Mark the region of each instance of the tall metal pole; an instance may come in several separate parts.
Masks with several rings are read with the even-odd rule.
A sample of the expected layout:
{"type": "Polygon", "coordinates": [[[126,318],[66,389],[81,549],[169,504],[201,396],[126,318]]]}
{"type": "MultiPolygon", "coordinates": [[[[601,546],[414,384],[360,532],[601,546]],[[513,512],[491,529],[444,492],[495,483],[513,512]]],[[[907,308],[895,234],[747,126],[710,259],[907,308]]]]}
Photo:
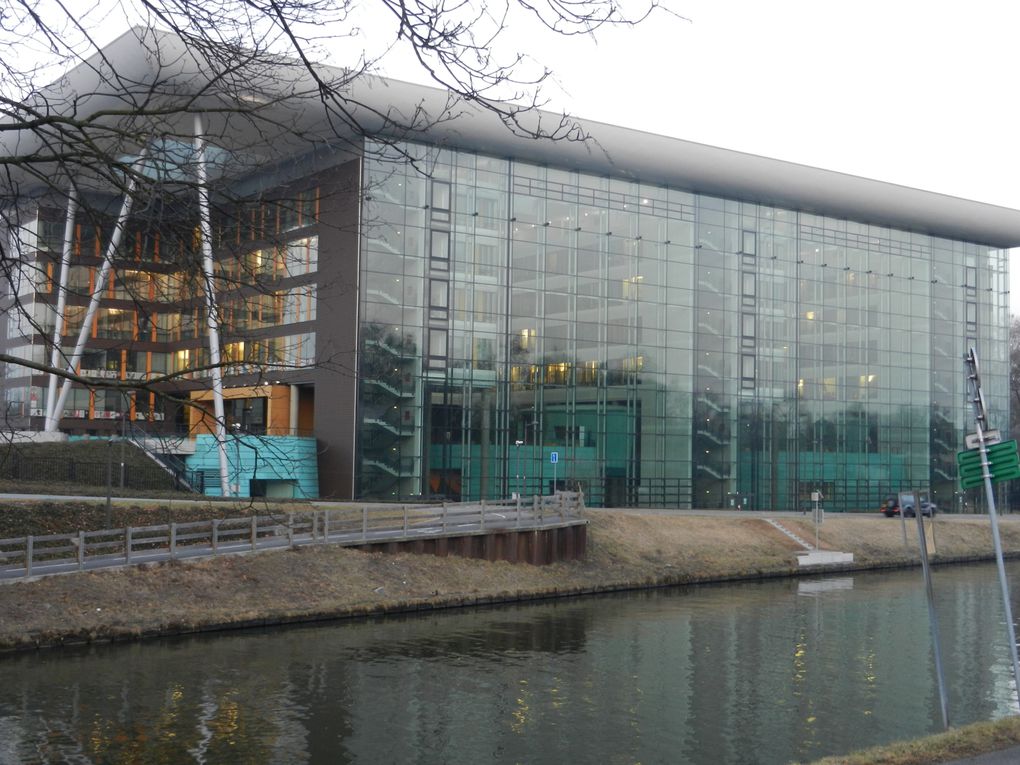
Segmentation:
{"type": "MultiPolygon", "coordinates": [[[[61,353],[61,340],[65,322],[64,318],[66,309],[67,285],[69,277],[70,260],[72,255],[76,212],[78,204],[76,187],[71,182],[69,190],[60,271],[57,289],[57,299],[51,355],[51,367],[55,370],[59,368],[61,353]]],[[[58,376],[54,370],[50,374],[49,379],[44,431],[55,431],[60,416],[56,409],[56,402],[58,386],[58,376]]]]}
{"type": "Polygon", "coordinates": [[[811,494],[813,505],[813,520],[815,532],[815,550],[820,550],[819,530],[819,526],[822,519],[822,512],[819,503],[823,497],[820,491],[814,490],[811,494]]]}
{"type": "Polygon", "coordinates": [[[212,245],[211,214],[210,215],[205,145],[201,115],[196,114],[194,120],[194,146],[197,157],[196,165],[201,237],[202,261],[207,313],[208,340],[211,368],[215,426],[215,435],[219,456],[220,480],[222,497],[232,496],[229,473],[229,463],[226,448],[226,425],[225,418],[219,332],[219,316],[216,302],[212,245]]]}
{"type": "Polygon", "coordinates": [[[113,439],[108,439],[107,462],[107,490],[105,516],[104,528],[109,529],[112,523],[112,455],[113,439]]]}
{"type": "Polygon", "coordinates": [[[1004,614],[1013,669],[1018,705],[1020,707],[1020,661],[1018,657],[1017,646],[1001,540],[998,523],[985,437],[987,421],[983,394],[981,390],[978,359],[974,348],[970,348],[966,358],[969,369],[968,377],[973,391],[972,402],[975,408],[976,431],[981,455],[982,469],[995,552],[999,582],[1003,600],[1004,614]]]}
{"type": "Polygon", "coordinates": [[[517,490],[516,493],[519,500],[522,496],[521,471],[521,457],[520,448],[524,443],[524,441],[519,439],[515,441],[516,451],[516,461],[517,465],[516,474],[516,486],[517,490]]]}
{"type": "Polygon", "coordinates": [[[119,479],[121,488],[125,487],[125,447],[127,428],[127,418],[129,414],[129,407],[127,395],[125,391],[121,391],[121,403],[122,407],[121,414],[121,432],[120,455],[120,475],[119,479]]]}

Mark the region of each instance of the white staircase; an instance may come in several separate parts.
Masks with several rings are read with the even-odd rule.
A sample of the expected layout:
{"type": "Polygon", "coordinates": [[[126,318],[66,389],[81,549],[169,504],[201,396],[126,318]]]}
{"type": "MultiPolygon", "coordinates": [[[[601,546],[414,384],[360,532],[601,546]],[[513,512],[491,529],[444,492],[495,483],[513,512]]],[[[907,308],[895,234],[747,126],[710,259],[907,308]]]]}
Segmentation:
{"type": "Polygon", "coordinates": [[[804,548],[805,552],[797,553],[798,563],[801,567],[831,564],[840,564],[853,563],[853,554],[833,551],[820,550],[773,518],[764,518],[765,521],[804,548]]]}
{"type": "Polygon", "coordinates": [[[765,518],[764,520],[789,538],[796,542],[806,550],[811,551],[815,550],[815,547],[794,532],[788,529],[775,519],[769,518],[765,518]]]}

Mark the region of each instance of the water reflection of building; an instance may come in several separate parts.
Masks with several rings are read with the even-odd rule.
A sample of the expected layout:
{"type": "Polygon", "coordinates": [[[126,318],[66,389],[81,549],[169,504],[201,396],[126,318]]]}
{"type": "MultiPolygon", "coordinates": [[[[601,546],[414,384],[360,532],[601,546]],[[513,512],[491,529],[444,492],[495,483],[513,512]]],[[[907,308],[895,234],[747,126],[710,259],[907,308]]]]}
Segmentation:
{"type": "MultiPolygon", "coordinates": [[[[919,571],[857,576],[854,587],[801,597],[795,580],[559,601],[532,606],[479,610],[96,648],[65,653],[12,655],[5,659],[5,694],[0,700],[0,726],[14,761],[31,760],[125,762],[192,762],[202,752],[208,762],[518,761],[523,762],[668,762],[716,763],[813,761],[824,754],[854,751],[862,745],[917,737],[940,729],[938,699],[930,650],[926,602],[919,571]]],[[[1015,711],[1015,692],[1009,687],[1010,663],[995,605],[999,596],[993,570],[986,566],[935,572],[951,713],[957,725],[1015,711]]]]}

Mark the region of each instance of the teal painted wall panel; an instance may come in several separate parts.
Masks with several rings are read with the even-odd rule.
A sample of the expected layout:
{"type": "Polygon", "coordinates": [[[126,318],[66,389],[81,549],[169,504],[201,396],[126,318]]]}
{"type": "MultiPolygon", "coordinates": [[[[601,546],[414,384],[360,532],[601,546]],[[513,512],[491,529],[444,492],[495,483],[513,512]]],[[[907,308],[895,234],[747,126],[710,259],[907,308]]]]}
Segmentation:
{"type": "MultiPolygon", "coordinates": [[[[227,446],[228,470],[230,483],[236,486],[238,496],[251,497],[251,480],[282,481],[293,482],[295,498],[314,498],[318,496],[318,478],[315,439],[285,436],[243,436],[229,439],[227,446]]],[[[211,435],[201,435],[196,438],[196,452],[187,458],[187,467],[192,470],[201,470],[205,476],[205,495],[222,496],[219,478],[219,457],[215,438],[211,435]]]]}

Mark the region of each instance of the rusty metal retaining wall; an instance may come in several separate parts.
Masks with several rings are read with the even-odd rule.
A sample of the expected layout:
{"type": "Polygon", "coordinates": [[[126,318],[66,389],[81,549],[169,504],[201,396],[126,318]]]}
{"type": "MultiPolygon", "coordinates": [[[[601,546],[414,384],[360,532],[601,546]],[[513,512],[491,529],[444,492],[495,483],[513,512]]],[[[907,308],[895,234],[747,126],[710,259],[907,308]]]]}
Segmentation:
{"type": "Polygon", "coordinates": [[[450,555],[462,557],[543,565],[561,561],[583,559],[586,553],[587,535],[587,521],[581,521],[570,524],[539,529],[511,530],[502,529],[489,532],[418,539],[402,541],[372,542],[358,545],[362,550],[392,553],[405,552],[420,554],[429,554],[445,557],[450,555]]]}

